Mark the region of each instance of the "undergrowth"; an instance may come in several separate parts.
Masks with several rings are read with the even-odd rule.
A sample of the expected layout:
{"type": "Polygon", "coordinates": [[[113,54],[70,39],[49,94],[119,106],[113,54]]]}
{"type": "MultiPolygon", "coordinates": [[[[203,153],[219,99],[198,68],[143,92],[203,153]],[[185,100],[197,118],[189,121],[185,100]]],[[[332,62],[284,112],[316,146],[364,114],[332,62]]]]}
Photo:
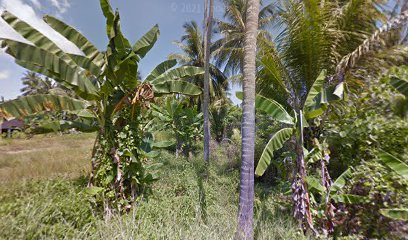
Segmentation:
{"type": "MultiPolygon", "coordinates": [[[[134,208],[127,214],[115,216],[108,221],[104,220],[102,214],[93,210],[92,198],[84,192],[86,179],[70,179],[62,178],[51,180],[26,181],[0,186],[0,239],[144,239],[232,239],[236,229],[236,224],[238,200],[239,172],[238,168],[231,168],[230,160],[220,157],[212,161],[208,167],[204,162],[201,155],[189,160],[182,158],[176,159],[173,154],[164,153],[156,162],[163,164],[158,171],[160,178],[153,186],[153,192],[136,202],[134,208]]],[[[258,185],[256,192],[255,209],[255,223],[254,227],[256,239],[306,239],[298,231],[291,218],[288,210],[281,207],[277,202],[278,194],[258,185]]]]}

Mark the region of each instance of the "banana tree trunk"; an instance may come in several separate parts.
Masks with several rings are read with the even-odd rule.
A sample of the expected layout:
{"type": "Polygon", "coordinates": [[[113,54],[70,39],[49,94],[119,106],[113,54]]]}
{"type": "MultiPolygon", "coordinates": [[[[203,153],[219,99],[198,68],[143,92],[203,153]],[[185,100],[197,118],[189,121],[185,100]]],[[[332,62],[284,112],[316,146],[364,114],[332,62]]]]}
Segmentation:
{"type": "Polygon", "coordinates": [[[304,154],[303,145],[304,147],[303,130],[303,115],[302,111],[299,111],[299,115],[297,131],[297,135],[296,144],[295,148],[297,157],[296,168],[294,179],[292,186],[294,209],[294,217],[298,220],[300,225],[305,233],[308,229],[314,231],[312,215],[311,215],[309,194],[308,191],[307,186],[305,182],[306,172],[304,154]]]}
{"type": "Polygon", "coordinates": [[[259,0],[248,0],[248,4],[244,51],[243,74],[243,96],[242,135],[242,159],[240,177],[240,190],[239,201],[238,224],[237,239],[253,239],[253,217],[254,195],[254,160],[255,138],[255,96],[256,60],[258,21],[260,2],[259,0]]]}
{"type": "Polygon", "coordinates": [[[210,53],[211,36],[212,28],[212,20],[213,16],[214,0],[205,0],[205,28],[204,41],[205,61],[204,66],[205,70],[204,79],[203,105],[204,129],[204,159],[207,163],[209,161],[210,151],[210,138],[209,113],[209,87],[210,75],[209,71],[210,53]],[[210,3],[208,10],[208,2],[210,3]]]}
{"type": "Polygon", "coordinates": [[[91,171],[88,182],[88,187],[92,187],[93,186],[94,178],[97,168],[97,152],[99,147],[100,139],[102,135],[102,134],[101,130],[98,130],[97,136],[94,142],[91,158],[91,171]]]}

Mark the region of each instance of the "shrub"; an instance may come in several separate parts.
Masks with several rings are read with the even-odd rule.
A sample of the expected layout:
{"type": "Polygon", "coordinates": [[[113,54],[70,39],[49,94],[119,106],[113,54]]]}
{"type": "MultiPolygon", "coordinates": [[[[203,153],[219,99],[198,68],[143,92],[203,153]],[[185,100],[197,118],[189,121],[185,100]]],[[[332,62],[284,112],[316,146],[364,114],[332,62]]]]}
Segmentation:
{"type": "Polygon", "coordinates": [[[361,234],[368,238],[375,238],[400,239],[408,234],[408,222],[395,221],[385,217],[380,214],[379,210],[383,208],[408,208],[408,181],[390,170],[376,161],[369,162],[364,162],[360,165],[356,167],[345,189],[346,193],[363,196],[367,199],[364,204],[342,205],[337,206],[337,208],[343,210],[346,214],[342,221],[344,221],[336,230],[338,234],[361,234]]]}

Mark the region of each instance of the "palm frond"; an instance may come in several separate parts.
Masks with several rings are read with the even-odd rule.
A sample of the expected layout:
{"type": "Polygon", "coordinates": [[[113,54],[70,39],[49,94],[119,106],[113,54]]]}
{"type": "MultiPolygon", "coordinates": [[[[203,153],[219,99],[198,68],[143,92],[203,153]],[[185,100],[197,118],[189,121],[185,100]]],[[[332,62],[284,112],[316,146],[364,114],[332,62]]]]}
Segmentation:
{"type": "Polygon", "coordinates": [[[379,45],[383,45],[382,39],[386,33],[404,24],[408,21],[408,11],[402,13],[397,17],[392,19],[385,24],[377,30],[375,32],[353,51],[342,58],[342,59],[336,67],[336,73],[335,75],[337,80],[341,82],[344,80],[344,76],[346,71],[354,67],[355,65],[361,58],[379,45]]]}

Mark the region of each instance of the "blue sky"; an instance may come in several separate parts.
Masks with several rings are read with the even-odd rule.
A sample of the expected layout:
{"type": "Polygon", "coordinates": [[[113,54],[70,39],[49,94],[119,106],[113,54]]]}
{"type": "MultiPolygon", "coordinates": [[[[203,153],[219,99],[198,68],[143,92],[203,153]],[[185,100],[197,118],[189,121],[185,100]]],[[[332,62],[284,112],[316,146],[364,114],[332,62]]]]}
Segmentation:
{"type": "MultiPolygon", "coordinates": [[[[168,54],[179,51],[172,42],[180,39],[183,33],[182,25],[188,21],[194,20],[201,24],[203,17],[203,0],[111,0],[112,7],[120,10],[122,30],[132,43],[138,39],[154,25],[158,23],[162,34],[155,46],[147,56],[142,60],[140,70],[142,75],[146,75],[155,66],[167,58],[168,54]]],[[[50,29],[41,21],[42,15],[49,14],[58,17],[81,32],[101,50],[105,49],[107,42],[105,27],[105,20],[99,7],[99,0],[0,0],[0,12],[6,9],[34,26],[59,44],[65,50],[71,52],[78,51],[75,47],[71,45],[50,29]]],[[[25,70],[16,65],[10,57],[0,51],[0,95],[11,100],[20,94],[21,78],[25,70]]],[[[7,38],[20,39],[17,34],[2,21],[0,21],[0,38],[7,38]]],[[[222,5],[216,0],[215,16],[222,16],[222,5]]]]}

